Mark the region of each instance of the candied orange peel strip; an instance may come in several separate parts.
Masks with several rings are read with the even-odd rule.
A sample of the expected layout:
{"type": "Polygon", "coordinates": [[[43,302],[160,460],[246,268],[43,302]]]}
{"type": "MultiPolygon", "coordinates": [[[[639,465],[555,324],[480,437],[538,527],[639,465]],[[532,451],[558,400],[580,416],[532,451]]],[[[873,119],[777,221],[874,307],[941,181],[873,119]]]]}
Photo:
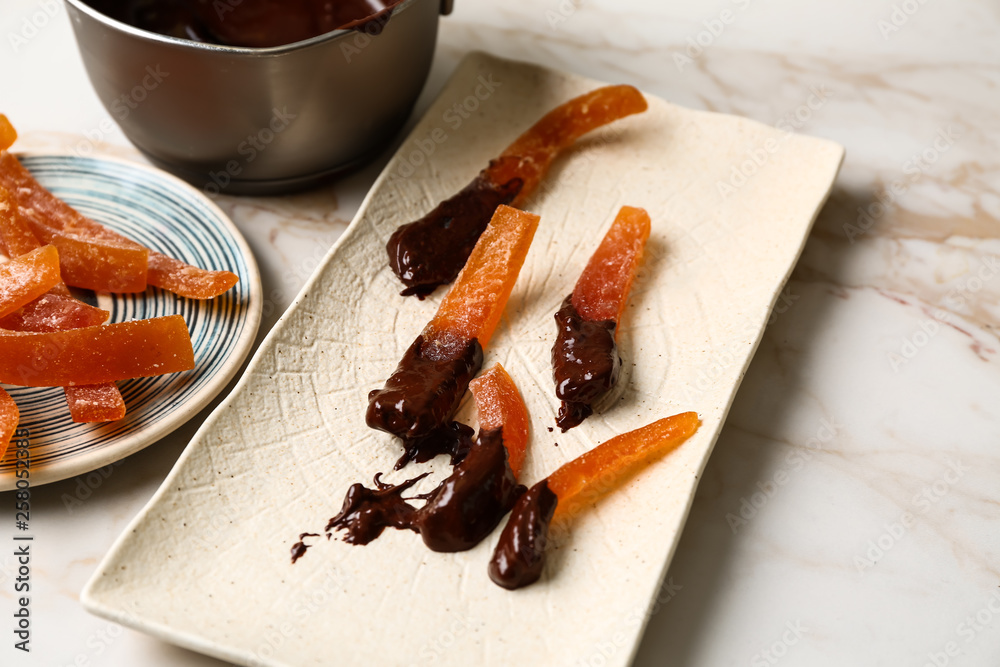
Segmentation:
{"type": "Polygon", "coordinates": [[[17,139],[17,132],[5,114],[0,114],[0,151],[8,149],[17,139]]]}
{"type": "Polygon", "coordinates": [[[181,261],[154,251],[150,251],[147,281],[151,284],[184,297],[201,300],[211,299],[224,293],[237,284],[239,280],[237,275],[229,271],[208,270],[189,265],[181,261]]]}
{"type": "MultiPolygon", "coordinates": [[[[0,319],[0,329],[15,331],[49,332],[100,325],[109,318],[110,312],[81,302],[70,296],[65,284],[61,282],[50,291],[16,311],[0,319]]],[[[65,387],[64,391],[72,420],[78,422],[105,421],[104,417],[108,415],[119,415],[116,419],[124,417],[124,402],[118,389],[114,384],[101,385],[99,393],[92,391],[85,395],[73,387],[65,387]],[[100,409],[95,408],[94,399],[100,397],[100,409]]],[[[5,220],[0,210],[0,235],[3,235],[8,252],[15,256],[22,255],[40,246],[33,232],[18,219],[14,203],[14,215],[5,220]]],[[[0,205],[3,200],[3,190],[0,194],[0,205]]],[[[65,255],[60,254],[60,265],[65,255]]]]}
{"type": "Polygon", "coordinates": [[[19,213],[16,199],[10,191],[0,185],[0,239],[5,253],[11,257],[17,257],[38,248],[41,244],[30,228],[24,223],[19,213]]]}
{"type": "Polygon", "coordinates": [[[66,387],[66,399],[71,415],[72,421],[80,423],[106,422],[119,420],[125,417],[126,407],[122,396],[116,385],[112,383],[66,387]]]}
{"type": "Polygon", "coordinates": [[[423,331],[424,337],[444,350],[462,350],[469,341],[477,339],[482,348],[486,348],[499,321],[529,249],[539,222],[539,216],[502,205],[497,209],[455,282],[442,301],[435,316],[423,331]]]}
{"type": "Polygon", "coordinates": [[[60,283],[59,260],[58,251],[52,246],[45,246],[20,256],[0,265],[0,317],[11,314],[41,296],[60,283]]]}
{"type": "Polygon", "coordinates": [[[19,411],[12,397],[4,390],[0,387],[0,460],[2,460],[5,454],[19,422],[19,411]]]}
{"type": "Polygon", "coordinates": [[[0,186],[8,188],[14,195],[21,227],[27,227],[38,241],[60,247],[63,279],[67,284],[83,288],[107,291],[135,292],[144,290],[146,285],[148,249],[86,218],[42,187],[14,156],[8,153],[0,153],[0,186]],[[123,286],[127,289],[109,289],[123,286]]]}
{"type": "Polygon", "coordinates": [[[147,248],[105,240],[98,242],[89,241],[75,234],[60,233],[51,238],[51,243],[60,251],[62,279],[67,285],[98,291],[114,293],[136,293],[145,291],[147,284],[147,272],[149,253],[147,248]]]}
{"type": "Polygon", "coordinates": [[[370,392],[366,420],[369,426],[403,438],[406,453],[396,467],[402,466],[409,460],[427,460],[428,456],[449,451],[455,456],[457,442],[448,426],[468,388],[469,383],[481,369],[484,351],[499,321],[537,228],[539,216],[500,205],[455,283],[443,299],[436,314],[413,343],[381,389],[370,392]]]}
{"type": "Polygon", "coordinates": [[[71,417],[71,421],[78,423],[86,423],[116,421],[124,418],[126,411],[124,400],[116,384],[111,382],[101,384],[78,386],[69,386],[63,387],[64,395],[71,417]]]}
{"type": "Polygon", "coordinates": [[[50,332],[101,325],[110,317],[109,311],[94,307],[79,301],[72,297],[50,292],[25,305],[17,311],[0,319],[0,329],[27,332],[50,332]]]}
{"type": "Polygon", "coordinates": [[[529,425],[529,418],[525,404],[514,382],[501,364],[497,363],[468,384],[475,399],[478,413],[478,418],[481,430],[501,429],[502,440],[508,455],[508,463],[515,478],[518,478],[524,461],[528,441],[529,425]]]}
{"type": "Polygon", "coordinates": [[[547,478],[548,488],[558,499],[553,520],[575,509],[574,499],[587,492],[587,496],[602,494],[653,458],[662,456],[679,446],[694,434],[702,424],[696,412],[686,412],[659,420],[641,428],[616,436],[562,466],[547,478]]]}
{"type": "MultiPolygon", "coordinates": [[[[0,184],[0,249],[10,257],[18,257],[38,248],[43,245],[20,215],[16,198],[4,187],[0,184]]],[[[70,294],[65,284],[59,284],[49,293],[69,298],[70,294]]]]}
{"type": "Polygon", "coordinates": [[[650,234],[650,217],[644,209],[624,205],[620,210],[606,235],[586,266],[575,286],[572,297],[573,305],[584,319],[592,321],[603,321],[612,320],[618,324],[627,304],[628,295],[642,257],[643,250],[650,234]]]}
{"type": "MultiPolygon", "coordinates": [[[[61,275],[77,286],[101,291],[116,292],[140,292],[146,289],[150,250],[84,217],[43,188],[13,156],[3,152],[0,156],[0,181],[17,186],[16,192],[39,207],[27,207],[28,220],[22,219],[17,198],[5,187],[0,184],[0,248],[15,258],[40,246],[36,232],[61,249],[61,275]],[[56,213],[54,217],[39,212],[56,213]]],[[[12,331],[48,333],[96,326],[106,322],[110,312],[84,304],[71,296],[62,280],[47,294],[0,320],[0,328],[12,331]]],[[[213,272],[191,267],[172,258],[156,254],[158,259],[154,281],[161,282],[172,291],[195,298],[210,298],[225,291],[237,282],[237,276],[228,272],[213,272]]],[[[125,405],[120,392],[113,382],[82,386],[64,386],[64,392],[72,419],[77,422],[111,421],[124,418],[125,405]]],[[[7,137],[0,150],[8,148],[16,138],[16,132],[5,117],[0,114],[0,137],[7,137]]]]}
{"type": "MultiPolygon", "coordinates": [[[[0,184],[14,193],[25,221],[43,241],[48,234],[62,233],[75,235],[80,239],[96,242],[114,243],[139,249],[143,246],[84,216],[41,186],[10,152],[2,152],[0,156],[0,184]]],[[[188,298],[209,299],[224,293],[238,282],[238,276],[228,271],[214,271],[192,266],[149,249],[147,277],[148,283],[188,298]]]]}
{"type": "Polygon", "coordinates": [[[570,100],[552,110],[510,145],[486,170],[494,183],[505,183],[514,178],[522,179],[522,187],[511,203],[512,207],[520,205],[533,193],[559,153],[572,145],[585,134],[619,119],[646,111],[649,105],[640,91],[631,85],[611,85],[594,90],[570,100]]]}
{"type": "Polygon", "coordinates": [[[490,162],[469,185],[418,220],[402,225],[392,234],[386,246],[390,267],[405,286],[401,294],[425,297],[441,285],[451,282],[458,274],[498,205],[522,206],[537,188],[555,158],[584,134],[624,117],[645,111],[648,105],[640,92],[632,86],[620,85],[600,88],[571,100],[552,110],[511,144],[500,156],[490,162]]]}
{"type": "Polygon", "coordinates": [[[25,386],[65,386],[101,384],[131,378],[155,376],[194,369],[193,350],[188,329],[181,315],[168,316],[48,333],[35,333],[0,331],[0,383],[25,386]]]}
{"type": "Polygon", "coordinates": [[[543,571],[551,524],[558,519],[569,520],[582,508],[619,485],[629,473],[636,471],[655,457],[661,456],[676,448],[697,431],[701,424],[696,412],[686,412],[666,418],[613,438],[569,462],[527,490],[517,501],[495,547],[488,569],[491,580],[501,587],[513,590],[532,584],[539,579],[543,571]]]}
{"type": "MultiPolygon", "coordinates": [[[[12,314],[0,319],[0,329],[22,332],[51,332],[97,326],[104,323],[111,316],[108,311],[88,305],[73,298],[56,292],[49,292],[12,314]]],[[[111,414],[121,414],[117,419],[124,417],[124,402],[116,385],[109,383],[100,385],[101,406],[99,411],[92,403],[98,395],[91,391],[81,393],[79,401],[77,395],[84,387],[63,387],[72,420],[76,422],[105,421],[94,417],[111,414]]]]}

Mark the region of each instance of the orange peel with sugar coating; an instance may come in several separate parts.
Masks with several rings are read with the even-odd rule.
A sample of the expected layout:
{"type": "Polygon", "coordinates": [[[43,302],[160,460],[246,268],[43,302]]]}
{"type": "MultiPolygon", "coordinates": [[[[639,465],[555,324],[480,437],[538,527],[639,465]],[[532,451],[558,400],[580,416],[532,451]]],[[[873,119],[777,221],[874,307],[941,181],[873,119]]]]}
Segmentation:
{"type": "MultiPolygon", "coordinates": [[[[65,282],[84,288],[109,292],[140,292],[145,290],[150,269],[150,250],[84,217],[43,188],[15,157],[5,152],[18,136],[6,116],[0,115],[0,200],[0,250],[13,257],[29,254],[41,245],[39,237],[58,249],[60,279],[49,292],[0,318],[0,335],[15,332],[42,334],[85,329],[73,337],[82,338],[108,319],[109,313],[76,300],[70,294],[65,282]],[[18,201],[18,194],[29,203],[18,201]]],[[[175,292],[195,298],[210,298],[230,288],[238,279],[232,273],[205,271],[156,253],[155,280],[175,292]]],[[[73,422],[115,421],[125,416],[125,405],[120,392],[112,381],[63,388],[73,422]]],[[[158,342],[176,346],[169,361],[154,365],[149,374],[162,374],[174,364],[180,371],[194,366],[190,337],[181,319],[186,347],[175,340],[158,342]]],[[[143,322],[126,330],[130,335],[155,323],[143,322]]],[[[113,364],[105,364],[102,368],[79,369],[104,372],[113,370],[113,364]]],[[[31,372],[43,364],[38,358],[31,360],[31,372]]],[[[117,326],[112,333],[121,335],[125,329],[117,326]]],[[[164,327],[177,329],[177,320],[164,327]]],[[[108,331],[101,331],[101,337],[107,338],[108,331]]]]}
{"type": "Polygon", "coordinates": [[[212,271],[189,265],[181,261],[154,251],[150,251],[147,279],[150,284],[187,298],[203,300],[219,296],[235,286],[239,279],[234,273],[227,271],[212,271]]]}
{"type": "Polygon", "coordinates": [[[65,387],[65,394],[68,406],[70,410],[72,421],[83,423],[116,421],[123,418],[126,413],[126,407],[121,393],[113,383],[65,387]]]}
{"type": "Polygon", "coordinates": [[[0,387],[0,460],[2,460],[19,423],[19,411],[12,397],[4,390],[0,387]]]}
{"type": "Polygon", "coordinates": [[[475,338],[485,350],[500,319],[529,249],[539,222],[539,216],[502,205],[497,209],[455,282],[442,301],[436,314],[423,332],[425,339],[445,350],[463,350],[468,342],[475,338]]]}
{"type": "Polygon", "coordinates": [[[182,315],[160,317],[49,333],[36,333],[0,331],[0,383],[25,386],[66,386],[98,384],[133,378],[155,376],[194,369],[194,357],[190,336],[182,315]]]}
{"type": "Polygon", "coordinates": [[[60,251],[60,266],[63,280],[66,284],[81,288],[112,293],[136,293],[145,291],[147,284],[147,274],[149,251],[146,247],[106,240],[90,241],[72,233],[58,233],[50,241],[60,251]]]}
{"type": "Polygon", "coordinates": [[[576,506],[572,501],[586,493],[588,501],[606,493],[629,474],[636,471],[655,457],[663,456],[680,445],[693,435],[702,424],[696,412],[686,412],[659,420],[648,425],[614,437],[562,466],[547,478],[548,489],[559,499],[552,520],[564,516],[576,506]]]}
{"type": "Polygon", "coordinates": [[[480,429],[485,430],[501,429],[502,440],[508,455],[508,463],[515,478],[518,478],[525,458],[529,431],[529,418],[525,404],[514,382],[501,364],[497,363],[468,384],[476,402],[480,429]]]}
{"type": "Polygon", "coordinates": [[[60,283],[59,258],[57,250],[52,246],[45,246],[20,256],[0,265],[0,317],[11,314],[41,296],[60,283]]]}
{"type": "Polygon", "coordinates": [[[0,114],[0,151],[8,149],[17,139],[17,132],[5,114],[0,114]]]}
{"type": "MultiPolygon", "coordinates": [[[[12,192],[17,200],[22,217],[39,238],[45,240],[47,235],[60,233],[71,234],[88,241],[114,243],[139,248],[143,246],[84,216],[55,196],[37,182],[28,170],[8,151],[0,154],[0,184],[12,192]]],[[[212,271],[192,266],[149,249],[147,277],[148,283],[188,298],[209,299],[224,293],[238,282],[238,277],[230,271],[212,271]]]]}
{"type": "Polygon", "coordinates": [[[12,193],[0,185],[0,240],[4,252],[11,257],[17,257],[33,250],[41,246],[39,240],[21,218],[16,199],[12,193]]]}
{"type": "Polygon", "coordinates": [[[651,227],[649,214],[643,209],[624,205],[620,210],[606,235],[588,262],[577,282],[572,295],[572,304],[584,319],[597,322],[611,320],[618,323],[626,307],[631,286],[634,280],[651,227]]]}
{"type": "Polygon", "coordinates": [[[403,295],[415,295],[422,299],[441,285],[451,282],[459,273],[487,225],[497,205],[506,204],[520,209],[538,187],[556,157],[583,135],[611,122],[646,110],[648,106],[642,94],[632,86],[619,85],[600,88],[568,101],[552,110],[519,137],[498,157],[489,163],[468,186],[440,204],[420,219],[400,226],[391,236],[386,246],[390,267],[404,285],[403,295]]]}
{"type": "MultiPolygon", "coordinates": [[[[104,323],[110,316],[109,312],[81,302],[71,296],[64,283],[60,282],[47,293],[16,311],[0,319],[0,328],[15,331],[49,332],[94,326],[104,323]]],[[[66,387],[64,391],[72,420],[76,422],[106,421],[109,415],[118,420],[124,416],[125,404],[118,388],[111,382],[88,390],[66,387]]],[[[8,190],[0,185],[0,245],[9,256],[18,257],[39,248],[41,244],[35,234],[21,218],[16,200],[8,190]]],[[[60,253],[60,274],[64,271],[67,257],[71,257],[71,251],[60,253]]],[[[142,268],[142,289],[145,289],[145,264],[142,268]]]]}

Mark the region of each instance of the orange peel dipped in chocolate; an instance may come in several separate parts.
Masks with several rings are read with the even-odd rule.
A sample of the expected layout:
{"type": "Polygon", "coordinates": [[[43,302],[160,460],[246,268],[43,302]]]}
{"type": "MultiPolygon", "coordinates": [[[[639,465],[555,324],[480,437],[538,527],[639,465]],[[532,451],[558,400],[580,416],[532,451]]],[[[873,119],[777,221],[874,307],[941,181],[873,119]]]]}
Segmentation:
{"type": "Polygon", "coordinates": [[[564,431],[578,425],[593,412],[593,405],[607,395],[618,381],[622,362],[617,349],[616,340],[619,322],[627,304],[629,292],[635,277],[650,230],[650,218],[644,209],[626,206],[621,210],[582,273],[571,295],[567,297],[555,317],[559,331],[552,352],[553,374],[557,396],[561,402],[556,424],[564,431]]]}
{"type": "MultiPolygon", "coordinates": [[[[426,504],[417,510],[401,496],[426,474],[396,485],[383,484],[376,474],[374,490],[355,482],[349,489],[340,513],[328,522],[326,531],[345,531],[344,541],[354,544],[366,544],[375,539],[388,527],[418,531],[426,546],[436,552],[453,552],[471,549],[491,533],[525,490],[517,481],[517,474],[523,461],[528,437],[528,412],[513,381],[500,364],[496,364],[471,384],[479,415],[480,431],[463,459],[456,464],[452,473],[431,492],[417,497],[426,500],[426,504]]],[[[301,539],[293,546],[292,563],[307,549],[301,539]]]]}
{"type": "Polygon", "coordinates": [[[496,207],[503,204],[520,208],[536,189],[556,157],[583,135],[611,122],[647,110],[647,103],[641,93],[632,86],[619,85],[600,88],[571,100],[549,112],[488,165],[468,186],[417,221],[400,226],[388,240],[387,249],[391,268],[405,286],[402,294],[423,297],[455,279],[487,225],[496,207]]]}
{"type": "Polygon", "coordinates": [[[460,458],[456,448],[461,439],[449,425],[470,382],[482,366],[483,350],[488,344],[498,323],[533,239],[540,217],[502,205],[495,212],[455,283],[441,302],[437,313],[410,347],[383,388],[370,393],[366,421],[369,426],[402,437],[407,452],[396,466],[400,467],[410,460],[427,460],[437,454],[451,452],[454,460],[460,458]]]}
{"type": "Polygon", "coordinates": [[[10,257],[17,257],[40,247],[40,242],[31,230],[20,217],[16,200],[12,193],[0,185],[0,243],[0,248],[10,257]]]}
{"type": "Polygon", "coordinates": [[[678,447],[697,431],[702,423],[695,412],[684,412],[612,438],[566,464],[532,487],[518,500],[502,533],[488,568],[489,577],[502,588],[515,589],[534,583],[540,577],[543,567],[549,528],[551,521],[570,518],[645,465],[678,447]]]}
{"type": "Polygon", "coordinates": [[[419,531],[426,546],[434,551],[451,552],[471,549],[491,533],[525,490],[517,481],[526,450],[528,434],[528,416],[527,409],[513,381],[500,364],[496,364],[484,374],[469,384],[476,401],[480,425],[478,436],[461,462],[456,465],[451,475],[427,496],[427,503],[414,513],[413,524],[419,531]]]}

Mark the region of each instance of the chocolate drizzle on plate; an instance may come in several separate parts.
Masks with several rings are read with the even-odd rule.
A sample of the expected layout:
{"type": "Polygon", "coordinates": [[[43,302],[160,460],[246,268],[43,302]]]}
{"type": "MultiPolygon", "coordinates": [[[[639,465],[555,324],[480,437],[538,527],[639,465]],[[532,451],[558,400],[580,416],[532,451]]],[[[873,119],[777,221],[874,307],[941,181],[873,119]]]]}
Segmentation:
{"type": "Polygon", "coordinates": [[[303,533],[299,535],[299,541],[294,544],[291,549],[291,562],[293,564],[306,553],[307,549],[313,545],[306,545],[304,541],[306,537],[319,537],[319,534],[311,533],[303,533]]]}
{"type": "Polygon", "coordinates": [[[616,323],[612,320],[595,322],[584,319],[573,305],[571,295],[564,300],[561,309],[554,315],[558,328],[557,338],[552,350],[553,375],[556,386],[556,395],[562,402],[557,419],[557,424],[563,432],[578,425],[594,412],[592,405],[608,394],[617,382],[621,371],[622,361],[618,353],[615,337],[616,323]]]}
{"type": "Polygon", "coordinates": [[[394,465],[394,470],[399,470],[412,461],[418,463],[427,462],[439,455],[448,455],[452,466],[459,464],[465,457],[475,440],[475,431],[469,426],[456,422],[452,422],[444,426],[438,428],[426,436],[413,439],[405,439],[403,443],[405,450],[403,454],[394,465]]]}
{"type": "MultiPolygon", "coordinates": [[[[381,535],[386,527],[419,532],[426,545],[432,550],[440,552],[455,552],[471,549],[491,533],[525,490],[524,486],[518,484],[510,468],[500,429],[481,431],[465,457],[437,487],[428,493],[405,499],[403,493],[425,477],[428,472],[397,485],[384,484],[376,474],[374,490],[356,482],[348,490],[341,512],[327,522],[326,531],[344,531],[343,541],[357,545],[366,545],[381,535]],[[423,498],[427,502],[418,509],[406,501],[423,498]]],[[[299,554],[293,546],[293,562],[306,551],[304,545],[299,554]]]]}
{"type": "Polygon", "coordinates": [[[467,186],[457,194],[441,203],[423,218],[400,226],[391,236],[386,247],[391,268],[405,286],[401,296],[415,295],[421,299],[433,292],[438,286],[452,282],[463,268],[479,238],[488,225],[498,206],[511,203],[523,188],[523,181],[517,177],[501,185],[493,183],[485,169],[467,186]]]}
{"type": "Polygon", "coordinates": [[[396,485],[382,484],[379,473],[374,477],[375,489],[370,489],[359,483],[352,484],[349,488],[340,513],[328,521],[325,531],[342,531],[346,533],[342,540],[349,543],[360,545],[368,544],[379,536],[386,527],[417,530],[412,524],[412,519],[415,509],[402,498],[402,493],[414,485],[430,473],[426,473],[396,485]]]}

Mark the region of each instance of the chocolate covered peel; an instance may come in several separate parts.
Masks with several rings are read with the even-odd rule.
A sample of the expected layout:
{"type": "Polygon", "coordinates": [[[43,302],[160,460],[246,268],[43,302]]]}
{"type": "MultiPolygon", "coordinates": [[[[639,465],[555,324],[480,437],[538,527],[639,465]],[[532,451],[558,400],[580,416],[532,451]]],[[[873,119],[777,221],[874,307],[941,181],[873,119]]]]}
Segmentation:
{"type": "MultiPolygon", "coordinates": [[[[615,637],[622,640],[606,665],[626,666],[643,629],[641,620],[665,573],[700,475],[768,316],[838,171],[843,150],[829,141],[792,135],[746,119],[682,109],[647,94],[650,110],[595,132],[559,158],[543,186],[525,206],[543,219],[484,363],[503,362],[526,402],[533,426],[519,481],[529,486],[594,445],[668,414],[695,409],[704,425],[686,444],[645,469],[575,520],[566,545],[549,556],[550,566],[535,585],[513,593],[495,586],[484,573],[499,531],[467,553],[432,554],[412,532],[391,530],[365,548],[312,536],[308,556],[291,567],[287,561],[298,527],[321,526],[338,510],[351,483],[391,469],[400,449],[394,438],[364,425],[366,394],[381,383],[437,308],[438,293],[423,301],[398,297],[399,282],[386,265],[384,245],[394,229],[461,188],[522,129],[559,103],[601,85],[594,81],[476,54],[466,60],[393,159],[350,228],[260,349],[237,388],[204,425],[150,505],[127,529],[81,595],[86,608],[115,621],[238,664],[411,664],[437,638],[448,636],[448,649],[436,655],[435,665],[536,666],[585,662],[615,637]],[[559,406],[551,385],[552,314],[572,288],[611,218],[625,204],[648,210],[654,225],[617,339],[631,370],[620,379],[621,398],[566,434],[548,433],[559,406]],[[442,115],[489,77],[502,84],[456,131],[442,122],[442,115]],[[765,166],[727,197],[718,191],[751,150],[771,141],[777,146],[765,166]],[[439,126],[449,137],[418,167],[410,159],[439,126]]],[[[434,472],[413,489],[414,494],[432,490],[451,469],[446,456],[420,467],[434,472]]],[[[467,398],[456,418],[472,425],[473,401],[467,398]]],[[[409,469],[386,475],[385,483],[399,483],[418,471],[409,469]]]]}

